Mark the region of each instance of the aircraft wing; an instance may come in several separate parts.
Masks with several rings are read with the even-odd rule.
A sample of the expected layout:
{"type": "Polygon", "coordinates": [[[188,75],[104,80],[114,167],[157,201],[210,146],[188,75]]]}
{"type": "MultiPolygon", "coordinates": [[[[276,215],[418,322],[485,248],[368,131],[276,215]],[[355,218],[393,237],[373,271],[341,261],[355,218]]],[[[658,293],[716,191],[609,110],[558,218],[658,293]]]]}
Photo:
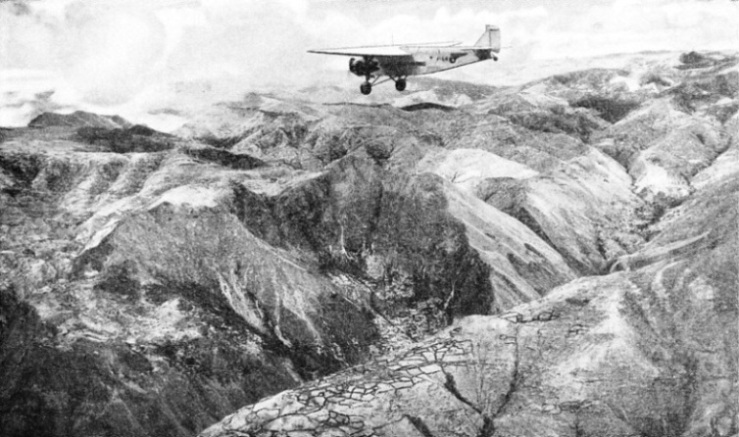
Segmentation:
{"type": "Polygon", "coordinates": [[[440,42],[420,43],[400,45],[370,46],[362,47],[353,47],[329,49],[308,50],[309,53],[365,57],[363,56],[384,57],[403,57],[411,55],[413,51],[420,49],[451,47],[457,46],[462,43],[450,41],[451,42],[440,42]]]}
{"type": "Polygon", "coordinates": [[[388,57],[402,57],[409,56],[408,52],[404,50],[399,46],[379,46],[375,47],[357,47],[337,49],[310,50],[307,52],[311,53],[348,56],[356,56],[361,57],[365,56],[388,57]]]}
{"type": "Polygon", "coordinates": [[[459,50],[471,51],[482,50],[491,50],[496,52],[497,54],[501,50],[493,47],[477,46],[460,46],[462,45],[453,47],[454,49],[459,50]]]}

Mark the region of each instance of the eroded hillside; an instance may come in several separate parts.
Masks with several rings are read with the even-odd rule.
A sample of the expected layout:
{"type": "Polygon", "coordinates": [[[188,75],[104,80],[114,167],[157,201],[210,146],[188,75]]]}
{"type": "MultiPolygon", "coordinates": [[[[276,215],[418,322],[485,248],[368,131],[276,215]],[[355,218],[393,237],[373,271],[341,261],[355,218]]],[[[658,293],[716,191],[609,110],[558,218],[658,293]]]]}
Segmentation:
{"type": "Polygon", "coordinates": [[[619,70],[591,70],[563,75],[516,88],[496,89],[430,81],[430,88],[387,105],[333,104],[320,88],[291,95],[253,94],[190,116],[192,122],[171,136],[116,118],[83,113],[42,115],[24,129],[3,130],[0,148],[0,274],[0,369],[0,426],[7,435],[193,435],[239,409],[204,435],[422,435],[540,435],[543,428],[560,435],[730,435],[737,432],[737,175],[738,81],[736,58],[718,54],[690,54],[665,64],[642,60],[619,70]]]}

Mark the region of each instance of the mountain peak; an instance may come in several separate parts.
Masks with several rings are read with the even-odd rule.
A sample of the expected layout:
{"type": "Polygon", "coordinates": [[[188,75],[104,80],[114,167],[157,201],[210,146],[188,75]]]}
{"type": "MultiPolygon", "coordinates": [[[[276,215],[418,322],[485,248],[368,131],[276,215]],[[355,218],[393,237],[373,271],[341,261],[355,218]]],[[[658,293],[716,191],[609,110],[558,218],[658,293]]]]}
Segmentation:
{"type": "Polygon", "coordinates": [[[125,128],[133,126],[130,122],[117,115],[108,116],[82,111],[76,111],[72,113],[66,114],[51,112],[46,112],[39,115],[29,122],[28,127],[34,128],[55,127],[70,127],[74,128],[85,127],[116,128],[125,128]]]}

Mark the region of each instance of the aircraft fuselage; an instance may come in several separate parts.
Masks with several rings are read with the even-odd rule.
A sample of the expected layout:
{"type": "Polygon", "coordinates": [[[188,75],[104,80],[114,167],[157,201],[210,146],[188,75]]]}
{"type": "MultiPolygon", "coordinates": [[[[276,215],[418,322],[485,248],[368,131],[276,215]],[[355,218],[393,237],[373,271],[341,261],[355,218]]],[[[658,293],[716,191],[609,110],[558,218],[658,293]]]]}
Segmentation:
{"type": "MultiPolygon", "coordinates": [[[[477,50],[468,49],[458,50],[442,48],[443,49],[428,49],[418,50],[409,54],[413,59],[412,64],[406,61],[398,62],[391,58],[385,59],[378,63],[379,69],[372,73],[377,76],[402,77],[430,74],[451,69],[457,68],[490,59],[496,59],[490,50],[481,49],[477,50]]],[[[360,76],[363,74],[354,73],[360,76]]]]}

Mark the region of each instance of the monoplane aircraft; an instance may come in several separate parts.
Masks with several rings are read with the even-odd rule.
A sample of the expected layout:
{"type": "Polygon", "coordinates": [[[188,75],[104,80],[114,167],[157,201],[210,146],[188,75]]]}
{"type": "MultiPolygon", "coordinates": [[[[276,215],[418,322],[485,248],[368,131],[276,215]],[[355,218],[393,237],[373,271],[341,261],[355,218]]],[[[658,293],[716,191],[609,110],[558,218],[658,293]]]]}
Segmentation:
{"type": "Polygon", "coordinates": [[[352,56],[349,62],[349,71],[354,74],[365,78],[365,82],[360,85],[361,94],[371,94],[372,86],[392,79],[398,92],[406,89],[406,80],[408,76],[429,74],[464,66],[489,59],[498,60],[497,55],[500,51],[500,31],[497,26],[487,25],[484,33],[473,46],[463,46],[459,43],[428,43],[412,44],[311,50],[307,51],[311,53],[352,56]],[[388,76],[387,80],[377,83],[381,76],[388,76]]]}

